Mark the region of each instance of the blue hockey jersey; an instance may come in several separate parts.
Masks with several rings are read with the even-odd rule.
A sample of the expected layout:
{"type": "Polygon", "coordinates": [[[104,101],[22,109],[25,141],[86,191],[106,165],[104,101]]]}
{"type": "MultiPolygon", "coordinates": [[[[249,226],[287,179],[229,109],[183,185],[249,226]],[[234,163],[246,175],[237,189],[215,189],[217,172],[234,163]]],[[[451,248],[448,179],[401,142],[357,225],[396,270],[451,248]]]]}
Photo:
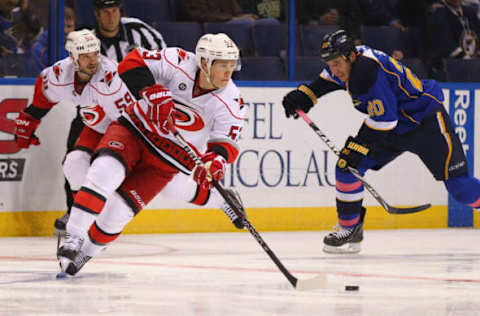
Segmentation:
{"type": "MultiPolygon", "coordinates": [[[[418,126],[428,112],[442,105],[444,98],[440,86],[433,80],[421,80],[407,67],[383,52],[364,46],[356,46],[360,56],[373,60],[377,65],[377,73],[375,82],[368,90],[360,94],[352,92],[349,88],[351,78],[345,84],[331,72],[327,65],[321,73],[320,78],[333,82],[349,92],[352,98],[355,109],[370,116],[363,122],[369,127],[375,130],[391,131],[398,134],[402,134],[418,126]]],[[[361,78],[361,74],[357,74],[356,78],[361,78]]],[[[352,66],[351,79],[354,69],[352,66]]]]}

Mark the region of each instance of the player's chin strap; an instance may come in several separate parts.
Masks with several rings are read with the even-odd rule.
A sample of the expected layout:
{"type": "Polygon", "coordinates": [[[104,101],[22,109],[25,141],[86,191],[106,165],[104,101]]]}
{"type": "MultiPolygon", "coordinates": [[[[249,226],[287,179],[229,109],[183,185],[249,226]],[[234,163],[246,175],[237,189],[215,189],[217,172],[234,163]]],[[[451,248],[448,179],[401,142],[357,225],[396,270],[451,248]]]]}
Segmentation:
{"type": "MultiPolygon", "coordinates": [[[[370,184],[366,182],[357,169],[347,166],[348,170],[359,180],[370,193],[380,204],[388,213],[395,214],[407,214],[419,212],[427,209],[431,207],[431,204],[425,204],[418,206],[402,208],[394,207],[388,204],[370,184]]],[[[333,151],[335,155],[339,156],[340,152],[333,143],[318,127],[309,117],[305,112],[298,108],[296,111],[298,115],[302,117],[302,118],[322,140],[326,144],[329,149],[333,151]]]]}
{"type": "MultiPolygon", "coordinates": [[[[291,274],[274,253],[249,221],[243,214],[240,209],[242,207],[239,201],[237,201],[233,195],[227,193],[227,192],[219,182],[212,180],[212,182],[215,188],[239,217],[243,219],[245,226],[260,245],[291,284],[295,288],[299,290],[309,290],[324,287],[326,282],[326,278],[323,274],[310,279],[304,280],[300,280],[291,274]]],[[[200,158],[187,142],[178,131],[170,119],[169,123],[169,127],[176,139],[197,165],[202,165],[203,163],[200,158]]]]}

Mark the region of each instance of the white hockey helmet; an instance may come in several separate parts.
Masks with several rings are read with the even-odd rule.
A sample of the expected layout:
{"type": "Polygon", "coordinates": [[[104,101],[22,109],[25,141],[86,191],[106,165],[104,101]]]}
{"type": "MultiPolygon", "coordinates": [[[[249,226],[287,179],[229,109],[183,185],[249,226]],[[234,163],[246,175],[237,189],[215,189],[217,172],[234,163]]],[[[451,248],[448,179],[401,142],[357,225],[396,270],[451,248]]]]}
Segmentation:
{"type": "Polygon", "coordinates": [[[202,70],[201,62],[202,58],[205,59],[207,66],[207,75],[211,74],[210,73],[210,69],[214,60],[237,60],[237,66],[235,70],[238,71],[241,69],[239,49],[236,45],[226,34],[222,33],[216,34],[205,34],[198,40],[195,51],[198,64],[202,70]]]}
{"type": "Polygon", "coordinates": [[[76,69],[78,68],[78,59],[80,54],[83,54],[95,52],[100,52],[100,41],[90,30],[86,29],[82,29],[82,30],[70,32],[67,36],[65,47],[66,51],[67,51],[72,55],[76,69]]]}

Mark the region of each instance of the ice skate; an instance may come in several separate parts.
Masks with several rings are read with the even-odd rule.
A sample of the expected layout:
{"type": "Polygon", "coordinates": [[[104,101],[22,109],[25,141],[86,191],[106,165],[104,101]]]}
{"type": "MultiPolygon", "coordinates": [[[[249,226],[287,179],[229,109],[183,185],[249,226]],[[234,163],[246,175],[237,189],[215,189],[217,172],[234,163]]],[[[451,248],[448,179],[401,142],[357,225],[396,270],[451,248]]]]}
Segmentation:
{"type": "Polygon", "coordinates": [[[67,275],[72,276],[76,275],[82,268],[91,258],[91,257],[86,255],[81,251],[77,253],[77,254],[73,261],[69,262],[69,263],[65,271],[67,275]]]}
{"type": "Polygon", "coordinates": [[[55,236],[64,236],[65,234],[66,229],[66,225],[68,221],[69,217],[69,213],[67,212],[61,217],[56,219],[54,223],[55,230],[54,233],[55,236]]]}
{"type": "Polygon", "coordinates": [[[323,251],[327,253],[359,253],[361,250],[361,243],[363,239],[363,224],[366,210],[363,206],[360,213],[360,220],[355,226],[351,227],[343,227],[340,225],[335,226],[336,230],[332,232],[325,236],[323,241],[324,245],[323,251]]]}
{"type": "Polygon", "coordinates": [[[59,261],[60,268],[65,272],[66,272],[69,265],[71,263],[75,260],[83,243],[83,238],[71,234],[67,232],[65,235],[65,239],[61,246],[57,249],[57,257],[59,261]]]}
{"type": "Polygon", "coordinates": [[[361,242],[363,239],[363,223],[359,223],[353,227],[343,227],[338,225],[338,230],[330,233],[324,238],[324,246],[323,251],[327,253],[357,253],[361,251],[361,242]]]}
{"type": "MultiPolygon", "coordinates": [[[[243,219],[237,215],[231,206],[226,202],[222,205],[221,209],[223,210],[224,214],[225,213],[235,226],[235,227],[239,229],[243,229],[245,227],[243,219]]],[[[226,193],[230,196],[232,201],[234,202],[236,207],[240,210],[245,218],[247,218],[244,208],[239,195],[238,193],[230,189],[225,189],[226,193]]]]}

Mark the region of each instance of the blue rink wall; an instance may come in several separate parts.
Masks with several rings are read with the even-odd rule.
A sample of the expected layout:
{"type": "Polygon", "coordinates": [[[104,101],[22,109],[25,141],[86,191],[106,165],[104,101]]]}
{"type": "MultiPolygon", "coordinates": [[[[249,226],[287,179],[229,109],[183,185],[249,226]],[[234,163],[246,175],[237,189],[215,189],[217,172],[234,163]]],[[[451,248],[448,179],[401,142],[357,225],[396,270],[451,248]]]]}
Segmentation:
{"type": "MultiPolygon", "coordinates": [[[[7,185],[22,182],[20,188],[26,191],[18,193],[16,188],[0,191],[0,236],[34,236],[48,235],[53,232],[53,220],[64,212],[57,204],[38,203],[33,207],[23,207],[22,199],[34,199],[36,190],[26,189],[25,183],[32,181],[28,172],[24,173],[23,179],[18,180],[2,177],[2,162],[8,161],[16,163],[19,155],[0,151],[0,189],[7,185]],[[10,201],[8,194],[16,194],[15,198],[10,199],[19,206],[10,210],[1,204],[4,200],[10,201]]],[[[280,203],[276,204],[272,196],[272,204],[251,203],[252,199],[248,200],[247,211],[251,221],[258,230],[266,231],[285,230],[329,230],[336,222],[336,212],[333,204],[334,198],[333,181],[326,176],[322,179],[324,187],[330,187],[329,191],[324,192],[316,204],[303,203],[300,195],[293,197],[295,201],[286,206],[280,203]]],[[[125,228],[125,233],[162,233],[236,231],[223,213],[218,210],[174,207],[158,209],[154,207],[143,211],[125,228]]],[[[375,203],[369,204],[365,229],[472,227],[480,227],[480,217],[478,213],[457,203],[449,197],[447,203],[435,203],[430,210],[416,214],[396,216],[388,214],[375,203]]],[[[445,103],[457,133],[464,147],[470,166],[470,171],[478,177],[479,173],[473,164],[480,159],[480,151],[475,144],[475,135],[478,143],[478,127],[474,124],[479,121],[480,84],[464,83],[441,83],[445,96],[445,103]]],[[[282,152],[278,147],[284,141],[278,137],[281,130],[287,128],[280,124],[267,123],[268,118],[260,113],[258,117],[250,119],[250,124],[256,119],[255,127],[270,124],[269,129],[255,129],[251,132],[258,139],[265,138],[257,148],[245,148],[243,157],[245,162],[256,155],[262,159],[268,155],[281,158],[282,166],[286,171],[285,187],[295,190],[302,190],[302,186],[297,179],[291,179],[288,174],[290,161],[294,161],[295,151],[288,148],[282,152]]],[[[13,112],[9,107],[8,95],[2,94],[0,98],[0,145],[6,146],[5,135],[11,140],[13,112]]],[[[300,82],[236,82],[240,88],[266,88],[264,94],[268,94],[270,88],[295,88],[300,82]]],[[[234,185],[232,176],[228,181],[229,186],[244,186],[253,191],[263,190],[261,187],[251,187],[255,181],[247,176],[251,170],[243,171],[239,163],[236,167],[234,185]]],[[[26,78],[22,79],[0,79],[0,86],[21,86],[31,89],[36,79],[26,78]]],[[[308,130],[305,137],[309,139],[307,146],[320,142],[314,133],[308,130]]],[[[63,194],[62,178],[55,183],[47,184],[54,187],[58,196],[63,194]]],[[[385,193],[385,187],[368,175],[368,180],[381,193],[385,193]]],[[[411,203],[416,204],[404,196],[390,204],[401,205],[411,203]]],[[[276,181],[263,175],[261,169],[260,175],[268,187],[273,187],[276,181]]],[[[322,111],[316,112],[312,110],[310,114],[314,120],[321,119],[322,111]]],[[[325,175],[327,171],[327,149],[320,152],[325,158],[325,175]]],[[[295,127],[300,129],[303,122],[297,121],[295,127]]],[[[324,130],[329,135],[333,131],[326,126],[324,130]]],[[[45,150],[48,139],[41,147],[45,150]]],[[[430,179],[423,184],[429,187],[430,179]]],[[[429,202],[428,196],[421,201],[429,202]]],[[[21,157],[29,154],[22,151],[21,157]]],[[[62,141],[59,148],[65,148],[62,141]]],[[[282,199],[289,200],[288,194],[282,199]]],[[[277,96],[277,104],[282,97],[277,96]]],[[[27,171],[29,161],[27,156],[27,171]]]]}
{"type": "MultiPolygon", "coordinates": [[[[479,139],[478,128],[475,128],[475,123],[480,125],[480,95],[479,84],[471,83],[467,84],[449,83],[445,83],[441,85],[444,90],[445,100],[445,104],[449,111],[450,117],[456,132],[459,137],[464,149],[469,165],[469,172],[478,177],[478,166],[475,166],[479,158],[478,153],[480,148],[477,148],[479,139]],[[475,130],[477,130],[477,134],[475,136],[475,130]]],[[[456,201],[449,194],[448,203],[448,227],[469,227],[473,226],[474,220],[474,213],[471,208],[456,201]]]]}

